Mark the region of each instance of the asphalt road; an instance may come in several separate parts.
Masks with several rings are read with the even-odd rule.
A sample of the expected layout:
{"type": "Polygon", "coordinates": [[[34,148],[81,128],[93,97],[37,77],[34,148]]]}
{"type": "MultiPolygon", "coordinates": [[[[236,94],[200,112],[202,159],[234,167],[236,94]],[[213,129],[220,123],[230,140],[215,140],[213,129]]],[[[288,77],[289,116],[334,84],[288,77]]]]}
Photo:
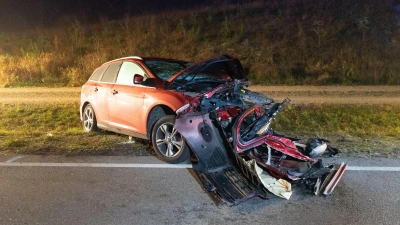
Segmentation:
{"type": "Polygon", "coordinates": [[[336,162],[344,161],[349,163],[349,170],[345,172],[344,176],[332,195],[327,197],[318,197],[309,195],[294,187],[294,193],[289,201],[270,195],[268,200],[255,198],[237,206],[216,205],[198,183],[188,165],[180,164],[181,168],[172,168],[151,156],[132,157],[81,157],[45,156],[0,156],[0,224],[205,224],[378,224],[400,224],[400,196],[399,192],[400,182],[400,159],[356,159],[340,158],[330,159],[336,162]],[[375,171],[383,168],[389,171],[375,171]]]}

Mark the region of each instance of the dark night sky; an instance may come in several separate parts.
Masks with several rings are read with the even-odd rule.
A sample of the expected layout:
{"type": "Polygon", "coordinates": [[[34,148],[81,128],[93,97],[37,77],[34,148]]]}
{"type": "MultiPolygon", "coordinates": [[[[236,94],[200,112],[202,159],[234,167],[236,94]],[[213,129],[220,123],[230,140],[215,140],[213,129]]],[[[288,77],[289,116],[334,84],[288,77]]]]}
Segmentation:
{"type": "Polygon", "coordinates": [[[18,29],[22,28],[26,28],[34,26],[49,26],[57,24],[59,21],[68,16],[83,22],[90,22],[95,21],[101,18],[117,19],[126,15],[136,15],[146,13],[154,13],[161,10],[164,11],[174,9],[183,9],[195,7],[201,4],[205,4],[215,2],[211,0],[0,0],[0,28],[4,29],[13,27],[18,29]]]}
{"type": "MultiPolygon", "coordinates": [[[[77,20],[83,23],[87,23],[96,22],[100,19],[104,18],[109,19],[116,19],[124,17],[125,15],[134,16],[146,13],[156,13],[160,11],[166,11],[174,9],[194,9],[200,5],[209,4],[234,3],[240,3],[252,1],[253,0],[0,0],[0,33],[4,31],[14,31],[36,27],[62,25],[63,21],[77,20]]],[[[400,0],[391,0],[397,11],[398,20],[400,25],[400,0]]],[[[350,4],[353,0],[348,0],[350,4]]],[[[274,0],[277,1],[286,1],[284,0],[274,0]]]]}

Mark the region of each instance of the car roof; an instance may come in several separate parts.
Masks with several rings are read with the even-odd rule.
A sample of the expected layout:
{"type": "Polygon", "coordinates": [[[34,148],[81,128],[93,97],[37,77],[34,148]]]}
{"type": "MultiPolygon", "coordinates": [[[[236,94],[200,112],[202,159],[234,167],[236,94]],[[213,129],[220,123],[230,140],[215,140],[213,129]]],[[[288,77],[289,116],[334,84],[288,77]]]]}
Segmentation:
{"type": "Polygon", "coordinates": [[[103,65],[106,64],[113,62],[122,60],[126,59],[130,59],[143,60],[141,57],[137,56],[127,56],[129,57],[124,57],[115,59],[107,62],[103,63],[103,65]]]}
{"type": "Polygon", "coordinates": [[[132,56],[128,56],[126,57],[119,58],[112,60],[108,61],[104,63],[103,64],[103,65],[118,61],[126,60],[126,59],[145,61],[169,61],[187,63],[191,61],[180,60],[176,59],[165,58],[153,57],[146,57],[132,56]]]}

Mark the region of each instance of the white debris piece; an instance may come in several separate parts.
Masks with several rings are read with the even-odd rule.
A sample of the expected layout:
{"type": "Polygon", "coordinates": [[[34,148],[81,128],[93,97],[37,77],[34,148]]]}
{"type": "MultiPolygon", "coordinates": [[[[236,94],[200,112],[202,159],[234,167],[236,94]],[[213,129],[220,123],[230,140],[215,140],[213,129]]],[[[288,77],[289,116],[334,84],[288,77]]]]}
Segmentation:
{"type": "Polygon", "coordinates": [[[291,188],[291,184],[287,181],[283,179],[277,179],[273,177],[268,173],[258,166],[255,160],[253,159],[247,162],[250,166],[257,174],[264,186],[266,188],[272,193],[277,196],[288,200],[291,197],[292,193],[291,188]]]}

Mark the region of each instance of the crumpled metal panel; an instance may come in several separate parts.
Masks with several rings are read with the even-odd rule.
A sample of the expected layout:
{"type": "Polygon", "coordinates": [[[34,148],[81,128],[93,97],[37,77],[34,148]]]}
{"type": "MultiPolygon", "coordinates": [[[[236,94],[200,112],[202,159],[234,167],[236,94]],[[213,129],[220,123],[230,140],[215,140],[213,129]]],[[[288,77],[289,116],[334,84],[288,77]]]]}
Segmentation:
{"type": "Polygon", "coordinates": [[[218,122],[212,120],[209,113],[189,113],[191,114],[182,115],[175,120],[175,127],[184,137],[186,141],[198,158],[198,163],[193,165],[196,174],[215,201],[225,203],[229,205],[236,205],[251,198],[258,196],[266,198],[266,194],[260,182],[251,171],[245,171],[246,169],[243,165],[239,165],[232,150],[227,151],[226,144],[222,138],[221,131],[217,128],[218,122]]]}

